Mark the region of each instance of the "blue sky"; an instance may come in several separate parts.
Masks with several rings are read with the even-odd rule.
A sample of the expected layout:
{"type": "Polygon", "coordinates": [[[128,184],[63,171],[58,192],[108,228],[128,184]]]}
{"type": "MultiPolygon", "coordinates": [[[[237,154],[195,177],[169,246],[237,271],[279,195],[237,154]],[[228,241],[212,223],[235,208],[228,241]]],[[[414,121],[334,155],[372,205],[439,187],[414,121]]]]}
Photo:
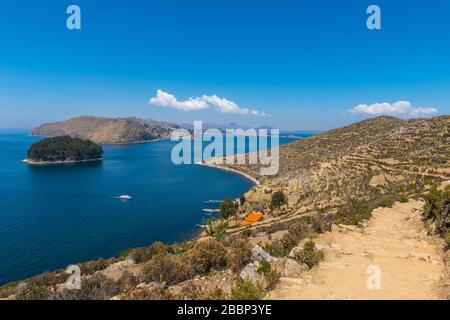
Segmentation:
{"type": "Polygon", "coordinates": [[[155,0],[151,1],[89,0],[41,0],[37,1],[7,0],[0,2],[0,127],[15,128],[29,128],[44,122],[60,120],[79,115],[134,116],[181,122],[201,120],[223,123],[232,121],[252,125],[268,124],[284,129],[303,129],[308,130],[333,128],[389,110],[397,100],[410,102],[406,109],[435,108],[434,114],[450,114],[450,2],[445,0],[387,1],[343,0],[339,1],[199,0],[155,0]],[[382,11],[382,30],[371,31],[366,28],[366,9],[371,4],[378,4],[382,11]],[[82,31],[69,31],[66,27],[66,9],[72,3],[81,7],[82,31]],[[173,108],[191,97],[206,107],[196,111],[184,111],[173,108]],[[149,100],[156,95],[157,90],[173,95],[178,102],[149,104],[149,100]],[[217,106],[230,101],[240,108],[259,111],[257,116],[243,112],[226,112],[217,106]],[[359,105],[366,105],[357,113],[348,111],[359,105]],[[220,98],[215,105],[210,99],[215,95],[220,98]],[[376,103],[387,103],[391,105],[372,105],[376,103]]]}

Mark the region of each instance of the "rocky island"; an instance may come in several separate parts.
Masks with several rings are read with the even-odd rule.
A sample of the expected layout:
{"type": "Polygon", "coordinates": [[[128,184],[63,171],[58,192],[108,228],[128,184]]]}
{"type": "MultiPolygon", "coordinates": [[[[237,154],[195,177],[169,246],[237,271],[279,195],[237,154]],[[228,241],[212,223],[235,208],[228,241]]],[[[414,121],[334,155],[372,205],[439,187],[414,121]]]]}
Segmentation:
{"type": "Polygon", "coordinates": [[[59,137],[46,138],[33,144],[28,151],[28,159],[23,161],[29,164],[44,164],[67,163],[91,161],[98,161],[103,159],[103,150],[101,146],[89,140],[83,140],[79,138],[73,138],[69,136],[61,136],[59,137]]]}

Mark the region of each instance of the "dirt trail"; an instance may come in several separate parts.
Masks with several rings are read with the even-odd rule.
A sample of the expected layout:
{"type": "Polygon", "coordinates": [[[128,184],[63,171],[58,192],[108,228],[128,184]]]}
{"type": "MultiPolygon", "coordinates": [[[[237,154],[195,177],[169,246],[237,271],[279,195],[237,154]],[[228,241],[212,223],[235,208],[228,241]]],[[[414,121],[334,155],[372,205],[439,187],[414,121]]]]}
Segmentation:
{"type": "Polygon", "coordinates": [[[398,203],[392,208],[379,208],[374,210],[372,218],[364,229],[335,227],[332,232],[319,236],[315,241],[318,245],[325,246],[326,259],[316,268],[304,273],[298,278],[283,278],[275,290],[268,295],[267,299],[440,299],[438,282],[444,270],[444,266],[440,253],[440,249],[433,238],[427,236],[420,217],[424,202],[416,201],[402,204],[398,203]],[[378,266],[381,271],[381,289],[368,289],[367,280],[370,276],[367,272],[368,266],[378,266]]]}

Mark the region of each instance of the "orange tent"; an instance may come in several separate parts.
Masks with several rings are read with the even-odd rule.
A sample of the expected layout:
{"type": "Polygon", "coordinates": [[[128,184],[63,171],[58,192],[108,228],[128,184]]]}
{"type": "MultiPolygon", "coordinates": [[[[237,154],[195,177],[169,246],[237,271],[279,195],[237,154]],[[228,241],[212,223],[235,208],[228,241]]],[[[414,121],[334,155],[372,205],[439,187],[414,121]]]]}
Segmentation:
{"type": "Polygon", "coordinates": [[[262,213],[258,212],[253,212],[255,213],[250,214],[242,223],[243,226],[250,225],[252,223],[260,221],[262,218],[262,213]]]}
{"type": "Polygon", "coordinates": [[[258,212],[254,212],[253,214],[249,215],[246,219],[246,221],[253,222],[257,222],[261,220],[262,218],[262,213],[258,212]]]}

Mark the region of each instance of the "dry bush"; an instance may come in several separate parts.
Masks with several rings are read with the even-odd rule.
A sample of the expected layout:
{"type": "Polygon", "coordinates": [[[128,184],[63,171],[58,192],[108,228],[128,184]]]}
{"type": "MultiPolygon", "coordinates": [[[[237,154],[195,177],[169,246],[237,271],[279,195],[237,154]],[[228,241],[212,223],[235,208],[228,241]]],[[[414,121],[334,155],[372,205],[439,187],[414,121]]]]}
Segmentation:
{"type": "Polygon", "coordinates": [[[221,243],[214,239],[210,238],[200,241],[198,241],[195,245],[190,251],[187,256],[187,265],[189,266],[189,270],[191,274],[202,274],[207,273],[213,270],[222,268],[226,266],[227,262],[227,250],[221,243]]]}
{"type": "Polygon", "coordinates": [[[182,288],[179,294],[179,299],[190,300],[225,300],[229,298],[222,288],[218,287],[207,288],[196,283],[192,282],[182,288]]]}
{"type": "Polygon", "coordinates": [[[166,253],[167,251],[167,247],[161,242],[154,242],[153,244],[148,247],[139,248],[131,250],[129,254],[128,253],[128,258],[132,260],[136,263],[142,263],[146,262],[151,259],[154,255],[161,253],[166,253]]]}
{"type": "Polygon", "coordinates": [[[157,286],[147,287],[131,290],[123,294],[122,297],[123,300],[175,300],[173,295],[166,287],[159,285],[157,286]]]}
{"type": "Polygon", "coordinates": [[[104,259],[102,258],[97,259],[99,260],[94,260],[86,262],[80,265],[81,274],[84,275],[90,275],[98,271],[104,270],[105,269],[109,266],[108,262],[104,259]]]}
{"type": "Polygon", "coordinates": [[[23,283],[18,286],[16,290],[16,299],[19,300],[47,300],[51,299],[52,292],[49,286],[41,285],[31,282],[29,283],[23,283]]]}
{"type": "Polygon", "coordinates": [[[158,282],[162,283],[173,284],[182,281],[186,279],[186,275],[185,270],[181,261],[172,255],[168,254],[156,254],[144,265],[143,270],[143,280],[149,282],[158,282]]]}
{"type": "Polygon", "coordinates": [[[231,267],[233,271],[237,273],[250,261],[251,253],[251,247],[248,241],[243,239],[235,239],[230,246],[230,250],[228,254],[228,263],[229,267],[231,267]]]}
{"type": "Polygon", "coordinates": [[[72,290],[64,289],[61,291],[54,293],[53,297],[54,299],[69,300],[107,300],[121,293],[121,289],[120,285],[111,279],[101,274],[95,274],[95,275],[88,277],[83,278],[80,290],[72,290]]]}

